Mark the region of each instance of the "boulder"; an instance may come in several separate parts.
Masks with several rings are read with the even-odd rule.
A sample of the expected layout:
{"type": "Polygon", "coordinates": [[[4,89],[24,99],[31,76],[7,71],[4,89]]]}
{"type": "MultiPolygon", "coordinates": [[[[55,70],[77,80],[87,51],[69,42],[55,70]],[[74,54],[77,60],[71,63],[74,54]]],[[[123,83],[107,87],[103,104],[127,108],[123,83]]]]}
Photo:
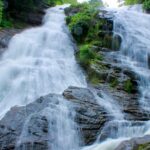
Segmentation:
{"type": "Polygon", "coordinates": [[[96,139],[105,122],[108,120],[107,114],[103,107],[99,106],[96,101],[92,92],[88,89],[73,87],[69,87],[63,94],[64,96],[60,95],[50,94],[46,96],[42,97],[38,99],[32,103],[25,106],[20,106],[22,107],[16,106],[14,107],[8,112],[6,114],[0,122],[0,149],[3,150],[15,150],[13,149],[22,150],[26,148],[30,150],[32,148],[38,150],[42,149],[46,150],[51,147],[51,143],[52,145],[55,141],[56,137],[56,127],[57,127],[55,119],[55,111],[50,111],[56,109],[60,102],[59,99],[62,98],[66,99],[66,102],[71,104],[71,109],[70,114],[75,109],[75,117],[74,119],[77,124],[78,130],[81,131],[81,138],[83,141],[82,145],[92,144],[96,139]],[[49,128],[49,123],[53,127],[49,128]],[[51,117],[50,122],[49,120],[51,117]]]}
{"type": "Polygon", "coordinates": [[[114,150],[150,150],[150,137],[148,134],[147,136],[136,138],[131,139],[131,140],[124,141],[114,150]]]}
{"type": "Polygon", "coordinates": [[[23,150],[25,146],[25,148],[30,149],[33,147],[38,147],[39,149],[40,150],[40,147],[46,150],[48,146],[46,145],[48,145],[47,141],[51,140],[48,136],[48,121],[45,115],[42,115],[42,111],[47,108],[49,103],[53,101],[57,101],[58,96],[54,95],[47,95],[49,96],[39,98],[38,100],[26,106],[18,107],[16,106],[11,109],[4,117],[0,122],[0,149],[2,150],[6,150],[10,149],[14,150],[15,148],[18,150],[23,150]]]}
{"type": "Polygon", "coordinates": [[[21,32],[23,30],[21,29],[4,29],[0,31],[0,49],[7,48],[9,42],[14,35],[21,32]]]}
{"type": "Polygon", "coordinates": [[[92,92],[88,89],[73,87],[68,88],[70,89],[65,90],[63,94],[66,99],[73,103],[73,108],[74,108],[76,112],[76,116],[75,119],[79,126],[81,133],[82,138],[83,136],[83,140],[86,145],[89,144],[93,143],[96,139],[104,125],[109,119],[108,115],[105,109],[97,103],[97,101],[94,96],[92,92]]]}

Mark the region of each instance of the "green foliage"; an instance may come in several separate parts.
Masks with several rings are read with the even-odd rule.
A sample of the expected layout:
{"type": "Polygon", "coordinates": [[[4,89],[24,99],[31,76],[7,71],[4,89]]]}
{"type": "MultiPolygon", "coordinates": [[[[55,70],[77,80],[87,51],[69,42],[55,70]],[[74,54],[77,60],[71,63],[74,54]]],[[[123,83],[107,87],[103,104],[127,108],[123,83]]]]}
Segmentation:
{"type": "Polygon", "coordinates": [[[110,86],[112,87],[116,87],[119,83],[119,82],[115,77],[115,79],[111,81],[110,86]]]}
{"type": "Polygon", "coordinates": [[[69,3],[76,4],[75,2],[78,2],[75,0],[7,0],[8,4],[8,8],[3,13],[3,0],[0,0],[0,27],[3,28],[11,28],[15,27],[20,28],[26,26],[26,24],[24,23],[27,19],[28,21],[27,17],[28,13],[38,13],[39,11],[42,7],[45,8],[45,5],[53,6],[57,4],[69,3]],[[17,21],[16,18],[20,18],[17,21]],[[15,21],[13,19],[11,18],[15,18],[15,21]],[[23,21],[21,22],[22,21],[18,21],[21,20],[23,21]]]}
{"type": "Polygon", "coordinates": [[[132,93],[133,89],[133,84],[131,80],[127,80],[126,82],[125,80],[124,86],[124,90],[129,93],[132,93]]]}
{"type": "Polygon", "coordinates": [[[14,27],[14,26],[11,20],[8,20],[4,18],[1,23],[1,27],[4,28],[10,28],[14,27]]]}
{"type": "Polygon", "coordinates": [[[82,3],[84,4],[80,4],[72,6],[71,5],[71,9],[74,10],[78,11],[78,12],[72,15],[67,17],[66,19],[67,23],[69,26],[69,28],[73,36],[79,44],[80,43],[84,43],[86,39],[88,39],[92,38],[87,36],[93,35],[91,31],[95,32],[95,28],[93,24],[95,19],[95,16],[98,15],[98,10],[95,8],[99,5],[96,3],[89,4],[87,3],[82,3]]]}
{"type": "Polygon", "coordinates": [[[143,4],[143,7],[144,9],[149,11],[150,9],[150,0],[126,0],[126,4],[128,5],[139,4],[143,4]]]}
{"type": "Polygon", "coordinates": [[[77,4],[77,0],[61,0],[63,4],[66,3],[73,4],[71,5],[76,5],[77,4]]]}
{"type": "Polygon", "coordinates": [[[137,3],[142,3],[142,0],[126,0],[126,4],[128,5],[139,4],[137,3]]]}
{"type": "Polygon", "coordinates": [[[4,1],[0,0],[0,24],[2,22],[3,10],[3,2],[4,1]]]}
{"type": "Polygon", "coordinates": [[[148,144],[143,144],[139,145],[137,150],[149,150],[150,148],[150,143],[146,143],[148,144]]]}
{"type": "Polygon", "coordinates": [[[90,16],[86,15],[86,13],[78,13],[76,14],[72,17],[70,21],[71,21],[69,25],[69,27],[71,31],[71,32],[76,40],[78,41],[76,42],[80,42],[82,41],[85,36],[86,38],[87,33],[88,33],[90,21],[91,21],[90,16]]]}
{"type": "Polygon", "coordinates": [[[99,84],[101,81],[98,77],[99,76],[97,76],[95,74],[91,75],[91,77],[89,79],[92,84],[95,85],[99,84]]]}
{"type": "Polygon", "coordinates": [[[150,0],[145,0],[143,4],[143,8],[146,10],[150,11],[150,0]]]}
{"type": "Polygon", "coordinates": [[[90,66],[91,61],[97,59],[98,59],[96,52],[92,51],[91,46],[89,45],[82,45],[81,47],[80,45],[78,56],[78,58],[82,66],[86,68],[86,66],[87,68],[89,64],[90,66]]]}

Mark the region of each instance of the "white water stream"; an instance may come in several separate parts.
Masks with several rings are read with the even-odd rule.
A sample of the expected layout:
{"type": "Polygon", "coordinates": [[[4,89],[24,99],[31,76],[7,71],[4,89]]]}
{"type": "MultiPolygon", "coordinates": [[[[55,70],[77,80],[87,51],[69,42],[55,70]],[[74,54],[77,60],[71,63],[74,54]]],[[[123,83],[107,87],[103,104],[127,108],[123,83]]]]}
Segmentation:
{"type": "Polygon", "coordinates": [[[72,41],[70,39],[69,32],[65,24],[65,16],[61,7],[56,7],[48,10],[44,19],[44,24],[40,27],[29,29],[15,36],[11,41],[8,48],[2,57],[0,63],[0,110],[0,117],[2,117],[12,106],[17,105],[25,105],[33,101],[43,95],[51,93],[56,93],[61,94],[69,85],[85,87],[86,86],[86,82],[83,74],[76,62],[74,54],[74,49],[72,41]]]}
{"type": "MultiPolygon", "coordinates": [[[[75,61],[73,44],[70,39],[68,30],[65,24],[65,17],[62,6],[48,9],[44,20],[44,24],[40,27],[27,30],[17,35],[12,39],[6,52],[2,57],[0,63],[0,116],[2,117],[12,106],[19,105],[26,105],[41,96],[50,93],[62,93],[67,87],[71,85],[73,86],[86,87],[86,83],[85,78],[80,68],[75,61]]],[[[142,97],[139,99],[142,108],[147,110],[150,106],[150,96],[148,92],[150,89],[149,61],[150,33],[149,27],[150,23],[150,16],[134,10],[125,8],[123,9],[117,9],[115,14],[115,32],[121,35],[123,39],[122,47],[119,53],[117,53],[122,63],[135,71],[140,76],[140,89],[142,97]],[[142,19],[138,22],[138,18],[142,19]]],[[[149,123],[134,123],[126,121],[120,107],[114,102],[112,98],[105,93],[103,93],[101,98],[97,98],[98,102],[106,108],[113,115],[114,119],[105,126],[104,130],[110,129],[110,135],[105,141],[100,143],[99,139],[93,146],[84,147],[83,150],[113,150],[122,141],[134,137],[141,136],[150,132],[149,123]],[[110,127],[115,124],[118,128],[117,132],[110,127]]],[[[61,99],[59,99],[59,105],[52,107],[47,107],[41,114],[46,115],[49,121],[49,129],[53,131],[53,121],[56,121],[57,132],[55,135],[55,140],[52,146],[52,150],[79,150],[79,141],[74,139],[79,139],[76,134],[72,118],[69,118],[69,109],[66,103],[61,99]],[[54,116],[50,116],[49,114],[55,114],[54,116]]],[[[17,144],[19,145],[28,136],[26,131],[28,126],[28,121],[30,121],[30,116],[26,121],[25,125],[20,138],[17,144]]],[[[111,6],[112,1],[107,1],[109,5],[111,6]]]]}
{"type": "MultiPolygon", "coordinates": [[[[139,89],[141,93],[141,98],[139,98],[139,102],[140,106],[143,110],[150,111],[150,93],[149,95],[150,87],[150,37],[150,15],[143,13],[141,6],[137,5],[133,7],[129,7],[115,8],[120,5],[120,1],[110,0],[102,0],[106,5],[110,11],[114,13],[114,32],[122,37],[122,44],[119,52],[114,53],[115,59],[117,55],[118,60],[122,65],[123,67],[127,67],[134,71],[138,76],[140,81],[139,85],[139,89]]],[[[118,121],[120,116],[115,115],[114,121],[109,122],[105,125],[104,130],[109,132],[109,137],[103,142],[99,142],[99,140],[94,144],[90,146],[83,148],[83,150],[113,150],[123,141],[129,139],[133,137],[138,137],[143,136],[150,133],[150,121],[144,122],[133,122],[122,120],[118,121]],[[118,130],[114,130],[113,127],[114,123],[118,130]]],[[[109,109],[109,104],[108,107],[109,109]]]]}

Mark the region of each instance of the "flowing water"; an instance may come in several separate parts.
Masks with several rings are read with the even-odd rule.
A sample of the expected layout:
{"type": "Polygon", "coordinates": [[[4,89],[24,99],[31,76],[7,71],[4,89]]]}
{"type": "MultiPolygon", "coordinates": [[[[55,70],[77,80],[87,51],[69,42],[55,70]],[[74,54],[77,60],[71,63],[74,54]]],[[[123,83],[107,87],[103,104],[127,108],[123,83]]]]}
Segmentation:
{"type": "MultiPolygon", "coordinates": [[[[47,10],[43,25],[39,27],[27,30],[15,36],[11,41],[7,50],[2,57],[0,63],[0,111],[1,109],[0,116],[3,117],[6,112],[13,106],[18,105],[26,105],[41,96],[50,93],[54,93],[61,94],[67,87],[71,85],[73,86],[86,87],[86,83],[85,78],[80,68],[75,61],[74,52],[74,46],[69,35],[68,29],[65,24],[65,16],[63,12],[63,6],[59,6],[47,10]]],[[[39,115],[44,115],[48,119],[49,125],[49,133],[53,134],[51,135],[55,139],[53,144],[51,144],[51,149],[54,150],[114,150],[121,141],[135,137],[142,136],[145,134],[150,134],[150,122],[131,122],[124,119],[124,114],[122,113],[122,109],[107,93],[102,92],[100,98],[94,90],[93,92],[99,104],[104,106],[108,112],[112,114],[113,120],[107,123],[98,138],[95,144],[83,148],[79,148],[79,138],[76,130],[76,126],[73,120],[73,114],[70,118],[70,106],[65,102],[63,98],[58,99],[57,106],[55,101],[45,108],[39,115]],[[105,141],[101,142],[101,134],[109,132],[109,134],[105,141]],[[49,114],[56,114],[52,116],[49,114]]],[[[140,106],[145,110],[149,110],[150,104],[150,96],[149,92],[150,88],[150,56],[149,52],[150,42],[149,38],[150,36],[149,26],[150,22],[150,16],[139,11],[140,7],[136,7],[128,9],[126,6],[121,9],[115,9],[114,16],[114,20],[115,24],[114,29],[115,33],[121,35],[123,42],[120,51],[114,54],[117,56],[118,61],[135,72],[138,76],[140,81],[139,84],[139,89],[141,93],[141,97],[139,99],[140,106]],[[140,17],[140,21],[136,21],[139,19],[140,17]]],[[[30,138],[27,132],[29,123],[34,114],[32,114],[26,121],[20,138],[16,146],[20,145],[21,143],[30,138]]],[[[105,1],[109,7],[113,4],[113,7],[119,6],[121,2],[109,0],[105,1]]]]}
{"type": "MultiPolygon", "coordinates": [[[[0,117],[2,118],[7,111],[12,107],[16,105],[26,105],[32,102],[41,96],[46,95],[52,93],[60,94],[71,85],[73,86],[86,87],[86,81],[84,76],[79,66],[77,65],[74,54],[74,50],[75,48],[71,40],[68,29],[65,23],[65,16],[63,10],[65,6],[56,6],[58,7],[51,8],[46,11],[46,15],[43,21],[43,26],[27,30],[17,35],[11,40],[8,48],[2,57],[0,63],[0,117]]],[[[28,129],[30,122],[35,115],[42,115],[46,117],[49,123],[49,129],[48,127],[49,137],[49,141],[53,140],[53,143],[49,143],[49,149],[54,150],[74,150],[78,149],[79,139],[77,135],[76,126],[73,120],[73,111],[63,98],[59,98],[57,101],[53,100],[50,105],[38,114],[31,114],[26,120],[20,137],[17,143],[16,142],[16,147],[23,146],[22,149],[27,150],[29,149],[20,144],[30,141],[30,134],[28,129]]]]}
{"type": "Polygon", "coordinates": [[[83,74],[80,69],[75,60],[74,53],[74,45],[70,39],[69,32],[65,24],[65,16],[63,12],[62,8],[56,7],[47,10],[43,26],[27,30],[15,36],[11,41],[8,48],[2,57],[0,63],[0,111],[1,118],[12,106],[17,105],[25,105],[33,101],[39,97],[46,94],[51,93],[56,93],[60,94],[70,85],[83,87],[87,85],[83,74]]]}
{"type": "MultiPolygon", "coordinates": [[[[150,111],[150,92],[149,94],[150,88],[150,33],[150,15],[143,13],[141,5],[137,5],[130,7],[123,7],[115,9],[115,7],[119,6],[119,1],[115,1],[104,0],[103,2],[107,3],[108,8],[106,10],[113,12],[114,16],[114,30],[115,34],[119,34],[122,38],[122,42],[120,50],[121,51],[111,54],[115,56],[122,65],[122,67],[126,67],[130,69],[136,73],[139,79],[139,90],[141,94],[141,97],[139,97],[139,105],[143,110],[150,111]],[[111,5],[114,8],[110,8],[111,5]]],[[[139,137],[150,133],[150,121],[145,122],[127,121],[123,119],[119,121],[119,116],[115,115],[114,120],[106,124],[102,132],[109,132],[109,136],[107,138],[104,142],[99,142],[101,135],[98,138],[97,142],[89,147],[86,147],[82,150],[114,150],[118,146],[120,142],[134,137],[139,137]],[[116,126],[117,130],[112,127],[116,126]]]]}
{"type": "Polygon", "coordinates": [[[149,106],[150,108],[150,92],[149,94],[150,88],[150,37],[150,32],[149,28],[150,24],[150,15],[142,13],[142,10],[140,5],[138,5],[133,7],[126,9],[128,8],[124,8],[118,11],[115,15],[115,22],[114,31],[122,36],[123,41],[122,44],[121,50],[119,54],[118,59],[126,66],[130,68],[137,74],[140,81],[139,85],[139,89],[141,93],[141,97],[139,101],[142,108],[148,111],[150,111],[149,106]]]}

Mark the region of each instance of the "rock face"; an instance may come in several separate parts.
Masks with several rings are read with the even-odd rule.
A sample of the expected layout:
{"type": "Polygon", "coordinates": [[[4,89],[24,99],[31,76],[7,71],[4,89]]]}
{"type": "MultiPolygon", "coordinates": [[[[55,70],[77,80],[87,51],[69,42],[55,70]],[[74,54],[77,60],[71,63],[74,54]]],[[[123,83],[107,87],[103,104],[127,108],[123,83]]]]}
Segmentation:
{"type": "Polygon", "coordinates": [[[108,116],[104,108],[97,104],[97,102],[93,94],[90,90],[81,88],[71,87],[70,88],[66,90],[63,94],[66,99],[73,103],[73,108],[75,109],[76,113],[75,121],[78,123],[81,133],[81,135],[83,138],[85,144],[90,144],[95,141],[97,137],[105,122],[108,121],[108,116]]]}
{"type": "Polygon", "coordinates": [[[0,33],[0,49],[7,48],[9,42],[12,37],[16,34],[21,32],[23,30],[21,29],[3,29],[5,30],[1,30],[0,33]]]}
{"type": "MultiPolygon", "coordinates": [[[[30,150],[32,146],[32,148],[38,150],[44,149],[44,150],[48,149],[53,141],[53,136],[51,137],[53,131],[48,129],[48,120],[47,115],[43,112],[52,104],[53,108],[54,106],[59,104],[58,99],[64,96],[51,94],[44,97],[42,97],[30,104],[25,107],[13,107],[5,116],[0,122],[0,150],[14,150],[15,148],[18,150],[22,150],[26,148],[30,150]]],[[[89,144],[95,141],[100,130],[108,119],[107,115],[103,107],[99,106],[94,98],[93,94],[87,89],[72,87],[68,88],[63,94],[67,101],[71,103],[76,112],[75,119],[79,129],[81,132],[81,136],[83,140],[83,144],[89,144]]],[[[50,117],[53,114],[49,114],[50,117]]]]}
{"type": "Polygon", "coordinates": [[[41,111],[46,108],[49,102],[52,98],[53,100],[57,99],[57,96],[53,95],[49,95],[45,97],[47,98],[42,97],[35,102],[31,104],[27,105],[27,107],[13,107],[5,116],[0,122],[0,149],[3,150],[10,149],[14,150],[16,145],[17,149],[23,149],[23,147],[30,147],[31,149],[30,145],[32,145],[32,147],[36,147],[40,146],[39,148],[40,150],[40,147],[44,147],[44,149],[47,149],[48,131],[48,122],[44,115],[40,115],[40,113],[41,111]],[[28,127],[26,131],[26,135],[21,135],[23,134],[22,132],[25,125],[26,122],[28,126],[28,127]],[[26,136],[28,137],[23,137],[26,136]],[[16,143],[19,142],[21,143],[16,143]]]}
{"type": "MultiPolygon", "coordinates": [[[[0,150],[13,150],[15,149],[20,150],[27,149],[31,149],[42,150],[40,149],[48,150],[51,146],[54,141],[55,130],[49,128],[49,117],[52,117],[54,115],[47,111],[49,107],[52,109],[56,107],[60,103],[59,99],[61,98],[65,99],[67,103],[71,104],[71,113],[74,109],[75,113],[75,117],[74,119],[77,125],[77,127],[80,132],[82,141],[82,145],[86,145],[91,144],[95,141],[100,133],[102,135],[100,140],[104,140],[111,134],[112,137],[115,138],[115,135],[108,131],[118,130],[117,126],[112,121],[113,118],[106,111],[102,106],[97,103],[97,100],[91,90],[84,88],[73,87],[69,87],[68,89],[64,91],[63,95],[50,94],[46,96],[42,97],[38,99],[34,102],[25,106],[20,107],[16,106],[11,109],[4,117],[0,122],[0,150]],[[110,121],[109,126],[106,126],[108,121],[110,121]]],[[[130,120],[135,120],[136,117],[140,120],[139,118],[144,118],[144,115],[139,113],[142,116],[137,116],[131,113],[130,115],[128,114],[126,115],[131,117],[130,120]]],[[[95,90],[100,93],[100,89],[95,87],[95,90]]],[[[54,120],[53,124],[54,129],[56,125],[54,120]]],[[[125,124],[128,122],[123,122],[121,123],[125,124]]],[[[119,150],[124,150],[122,149],[116,149],[119,150]]],[[[104,91],[104,86],[103,89],[104,91]]]]}
{"type": "Polygon", "coordinates": [[[16,19],[20,19],[19,20],[27,23],[31,25],[40,25],[42,22],[43,15],[45,14],[44,9],[48,8],[48,6],[45,2],[44,0],[39,0],[31,1],[21,0],[23,1],[18,0],[16,3],[16,0],[5,0],[5,4],[4,2],[6,12],[7,14],[16,19]]]}
{"type": "Polygon", "coordinates": [[[149,135],[142,137],[138,138],[134,138],[130,140],[122,142],[115,150],[150,150],[150,136],[149,135]]]}

